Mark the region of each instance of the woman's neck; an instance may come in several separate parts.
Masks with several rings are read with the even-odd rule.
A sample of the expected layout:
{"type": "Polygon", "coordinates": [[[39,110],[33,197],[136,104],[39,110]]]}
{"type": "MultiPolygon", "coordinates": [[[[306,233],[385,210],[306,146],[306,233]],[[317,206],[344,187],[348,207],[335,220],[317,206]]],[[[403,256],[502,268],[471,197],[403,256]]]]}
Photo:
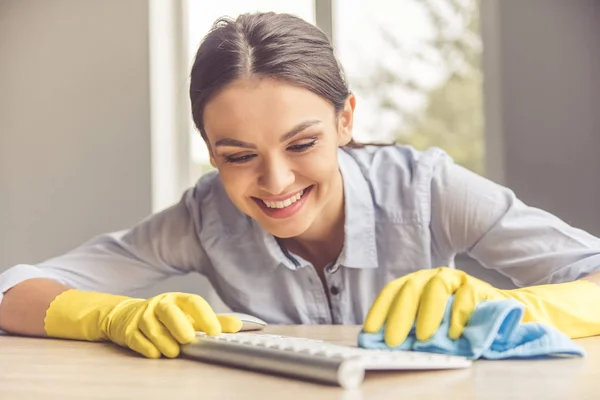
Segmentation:
{"type": "Polygon", "coordinates": [[[342,250],[344,242],[344,231],[342,223],[341,229],[335,229],[326,240],[315,240],[295,238],[285,239],[282,242],[288,251],[298,255],[310,262],[319,270],[324,268],[330,263],[335,262],[342,250]]]}
{"type": "Polygon", "coordinates": [[[323,268],[330,263],[335,261],[341,252],[344,244],[345,236],[344,225],[345,227],[345,209],[343,187],[342,179],[340,174],[335,190],[336,195],[325,206],[319,219],[315,220],[309,229],[301,235],[293,238],[281,239],[280,242],[285,246],[287,250],[292,252],[311,262],[318,270],[323,268]]]}

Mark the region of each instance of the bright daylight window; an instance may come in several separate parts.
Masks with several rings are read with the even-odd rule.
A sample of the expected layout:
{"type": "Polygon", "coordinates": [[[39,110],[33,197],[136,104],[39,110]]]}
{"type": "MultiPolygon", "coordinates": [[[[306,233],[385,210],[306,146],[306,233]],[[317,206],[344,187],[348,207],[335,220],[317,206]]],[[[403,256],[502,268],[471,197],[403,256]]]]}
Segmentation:
{"type": "MultiPolygon", "coordinates": [[[[369,0],[333,0],[333,35],[336,54],[344,67],[350,88],[357,97],[357,110],[354,136],[357,141],[366,142],[396,141],[422,150],[432,146],[442,147],[459,163],[476,172],[484,174],[484,148],[481,59],[482,47],[479,26],[479,0],[369,0]]],[[[279,1],[275,0],[223,0],[215,3],[198,0],[189,0],[188,8],[189,44],[189,60],[190,66],[198,44],[215,19],[223,15],[234,16],[244,12],[259,11],[288,12],[315,23],[314,0],[279,1]]],[[[192,185],[201,174],[210,168],[206,148],[198,132],[194,128],[191,133],[190,177],[192,185]]]]}

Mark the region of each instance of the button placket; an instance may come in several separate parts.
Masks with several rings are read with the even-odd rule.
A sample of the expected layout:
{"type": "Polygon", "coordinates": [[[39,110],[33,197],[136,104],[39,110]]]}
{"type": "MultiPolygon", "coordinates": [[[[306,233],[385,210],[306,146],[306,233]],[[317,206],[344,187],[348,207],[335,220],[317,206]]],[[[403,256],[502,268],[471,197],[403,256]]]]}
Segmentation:
{"type": "Polygon", "coordinates": [[[325,277],[327,284],[329,294],[329,298],[331,306],[331,314],[333,319],[333,323],[338,324],[344,322],[341,314],[342,292],[342,281],[341,274],[339,271],[340,265],[335,265],[328,266],[325,271],[325,277]]]}
{"type": "Polygon", "coordinates": [[[321,279],[313,266],[306,267],[309,271],[309,280],[311,287],[311,291],[315,299],[314,308],[318,325],[319,324],[332,324],[332,314],[329,308],[328,300],[321,279]]]}

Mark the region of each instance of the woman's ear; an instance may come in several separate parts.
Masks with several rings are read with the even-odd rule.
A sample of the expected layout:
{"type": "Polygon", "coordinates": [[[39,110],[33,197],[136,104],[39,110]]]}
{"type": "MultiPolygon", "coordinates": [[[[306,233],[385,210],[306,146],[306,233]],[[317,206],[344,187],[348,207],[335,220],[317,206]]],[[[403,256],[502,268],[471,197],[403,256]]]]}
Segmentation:
{"type": "Polygon", "coordinates": [[[356,104],[356,99],[354,95],[350,94],[346,99],[343,110],[341,112],[338,118],[338,146],[343,146],[347,144],[351,141],[352,137],[353,120],[354,112],[356,104]]]}

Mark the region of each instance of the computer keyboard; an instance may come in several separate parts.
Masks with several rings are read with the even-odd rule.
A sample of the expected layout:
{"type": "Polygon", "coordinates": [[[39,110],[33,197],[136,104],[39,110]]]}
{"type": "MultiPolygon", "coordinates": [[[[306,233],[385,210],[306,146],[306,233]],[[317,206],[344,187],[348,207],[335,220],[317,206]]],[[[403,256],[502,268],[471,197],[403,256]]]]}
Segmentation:
{"type": "Polygon", "coordinates": [[[421,352],[407,351],[373,350],[335,344],[318,340],[269,334],[245,333],[223,334],[219,336],[209,336],[198,332],[196,342],[182,346],[181,353],[189,358],[257,371],[340,386],[347,389],[359,387],[363,381],[366,370],[424,370],[466,368],[471,366],[471,361],[463,357],[421,352]]]}

